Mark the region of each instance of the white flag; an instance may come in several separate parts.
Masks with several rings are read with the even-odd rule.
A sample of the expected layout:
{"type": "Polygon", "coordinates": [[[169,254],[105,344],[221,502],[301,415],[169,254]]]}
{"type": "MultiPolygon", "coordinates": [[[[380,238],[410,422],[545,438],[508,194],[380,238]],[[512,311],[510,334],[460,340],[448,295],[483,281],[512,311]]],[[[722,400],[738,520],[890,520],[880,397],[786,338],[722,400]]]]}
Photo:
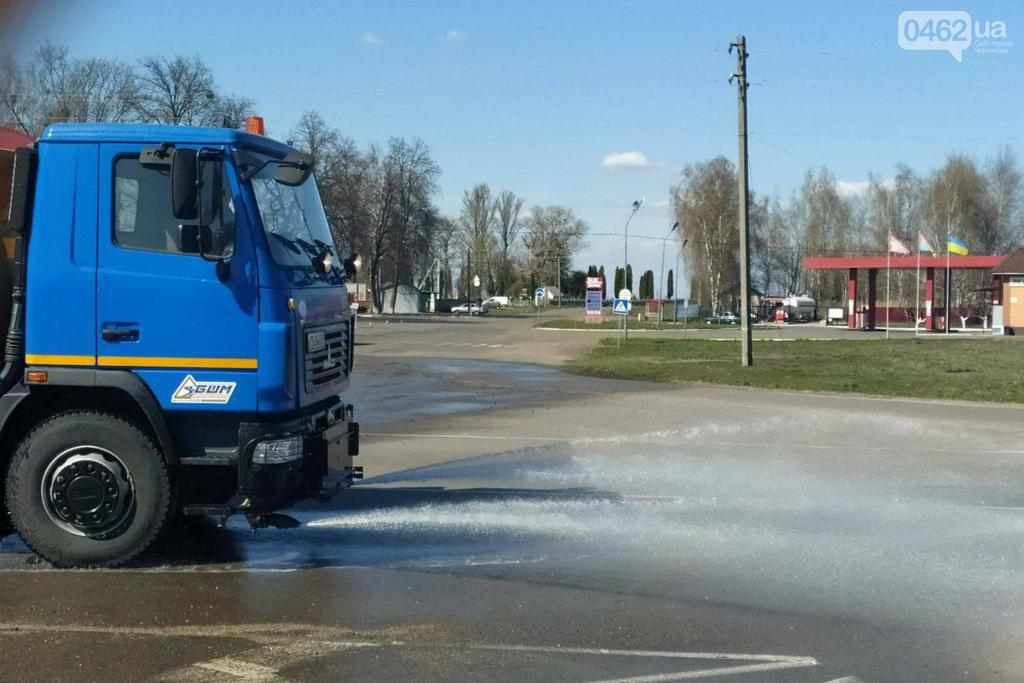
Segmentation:
{"type": "Polygon", "coordinates": [[[930,244],[925,237],[923,233],[919,233],[918,240],[918,253],[934,253],[934,250],[930,244]]]}
{"type": "Polygon", "coordinates": [[[907,246],[898,239],[890,235],[889,238],[889,243],[888,247],[889,253],[904,255],[909,255],[911,252],[907,246]]]}

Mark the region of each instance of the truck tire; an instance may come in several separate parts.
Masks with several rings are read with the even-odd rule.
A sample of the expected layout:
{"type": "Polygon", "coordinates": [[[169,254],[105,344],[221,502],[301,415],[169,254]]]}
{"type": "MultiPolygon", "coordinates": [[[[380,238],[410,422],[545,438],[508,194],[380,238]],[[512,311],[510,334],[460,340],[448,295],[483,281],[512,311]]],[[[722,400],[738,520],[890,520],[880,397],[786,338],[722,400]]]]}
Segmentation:
{"type": "Polygon", "coordinates": [[[33,551],[57,567],[114,567],[128,562],[154,542],[168,519],[172,495],[167,469],[158,448],[145,432],[122,418],[96,411],[70,411],[56,415],[36,427],[20,444],[9,467],[6,485],[7,507],[16,531],[33,551]]]}

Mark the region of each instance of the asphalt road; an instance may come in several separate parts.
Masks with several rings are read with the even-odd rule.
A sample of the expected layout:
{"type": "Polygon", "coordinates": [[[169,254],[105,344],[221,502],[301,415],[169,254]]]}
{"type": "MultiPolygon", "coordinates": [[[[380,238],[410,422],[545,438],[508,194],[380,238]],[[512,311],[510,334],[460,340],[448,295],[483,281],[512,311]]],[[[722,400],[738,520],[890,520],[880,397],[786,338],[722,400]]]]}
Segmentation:
{"type": "Polygon", "coordinates": [[[34,561],[13,538],[0,543],[0,680],[331,681],[335,680],[726,681],[1015,681],[1024,678],[1024,551],[1024,453],[1020,408],[888,400],[693,386],[671,387],[574,377],[552,366],[600,336],[536,331],[529,320],[362,324],[353,393],[363,427],[366,482],[328,504],[309,503],[293,511],[302,528],[251,533],[238,523],[223,531],[198,521],[170,538],[137,567],[116,571],[56,572],[34,561]]]}

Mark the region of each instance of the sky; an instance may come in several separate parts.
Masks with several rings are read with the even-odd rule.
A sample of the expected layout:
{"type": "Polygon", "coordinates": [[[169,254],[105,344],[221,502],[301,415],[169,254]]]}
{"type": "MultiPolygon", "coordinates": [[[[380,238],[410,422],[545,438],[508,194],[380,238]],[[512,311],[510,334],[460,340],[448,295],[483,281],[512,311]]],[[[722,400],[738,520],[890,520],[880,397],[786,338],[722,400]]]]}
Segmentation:
{"type": "MultiPolygon", "coordinates": [[[[103,55],[133,61],[155,54],[198,54],[212,67],[221,90],[252,97],[272,136],[285,138],[304,110],[318,110],[333,126],[363,146],[397,136],[424,139],[442,169],[438,202],[445,214],[457,215],[464,190],[479,182],[523,196],[528,206],[556,204],[571,207],[590,227],[591,235],[574,266],[603,265],[609,272],[623,260],[622,230],[634,199],[647,200],[630,225],[630,234],[662,238],[671,227],[670,189],[686,165],[722,155],[737,160],[737,90],[726,81],[736,66],[728,45],[741,33],[748,40],[750,180],[754,192],[788,198],[811,167],[828,166],[846,193],[862,191],[871,172],[885,179],[901,161],[922,173],[938,167],[950,153],[967,153],[982,162],[1004,144],[1022,152],[1024,6],[1014,2],[795,2],[791,3],[650,1],[428,2],[266,2],[66,0],[7,17],[0,38],[6,50],[29,51],[44,40],[67,45],[75,55],[103,55]],[[947,51],[901,49],[897,20],[904,10],[968,11],[975,36],[959,62],[947,51]],[[1007,35],[995,54],[979,49],[985,26],[1002,21],[1007,35]]],[[[660,273],[662,241],[638,238],[630,241],[630,260],[637,275],[648,268],[660,273]]],[[[669,242],[667,270],[675,257],[669,242]]]]}

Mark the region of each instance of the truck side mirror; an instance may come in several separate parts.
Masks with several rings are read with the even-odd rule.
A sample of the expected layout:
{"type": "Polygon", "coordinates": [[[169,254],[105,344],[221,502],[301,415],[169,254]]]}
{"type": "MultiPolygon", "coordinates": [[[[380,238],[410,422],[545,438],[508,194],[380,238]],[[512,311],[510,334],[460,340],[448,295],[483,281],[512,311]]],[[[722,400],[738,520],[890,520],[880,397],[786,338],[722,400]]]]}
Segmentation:
{"type": "Polygon", "coordinates": [[[173,155],[171,166],[172,192],[172,206],[174,217],[180,220],[196,220],[198,212],[197,179],[197,154],[195,150],[187,149],[176,149],[173,155]]]}
{"type": "Polygon", "coordinates": [[[208,225],[186,224],[178,225],[178,248],[179,252],[187,254],[199,254],[205,257],[210,254],[213,248],[213,232],[208,225]]]}
{"type": "Polygon", "coordinates": [[[222,184],[223,173],[222,166],[219,160],[208,159],[200,157],[200,165],[198,201],[198,221],[200,225],[209,226],[215,221],[222,198],[223,189],[222,184]]]}
{"type": "Polygon", "coordinates": [[[185,225],[178,225],[178,251],[185,254],[199,254],[201,251],[201,231],[199,225],[191,224],[185,225]]]}

